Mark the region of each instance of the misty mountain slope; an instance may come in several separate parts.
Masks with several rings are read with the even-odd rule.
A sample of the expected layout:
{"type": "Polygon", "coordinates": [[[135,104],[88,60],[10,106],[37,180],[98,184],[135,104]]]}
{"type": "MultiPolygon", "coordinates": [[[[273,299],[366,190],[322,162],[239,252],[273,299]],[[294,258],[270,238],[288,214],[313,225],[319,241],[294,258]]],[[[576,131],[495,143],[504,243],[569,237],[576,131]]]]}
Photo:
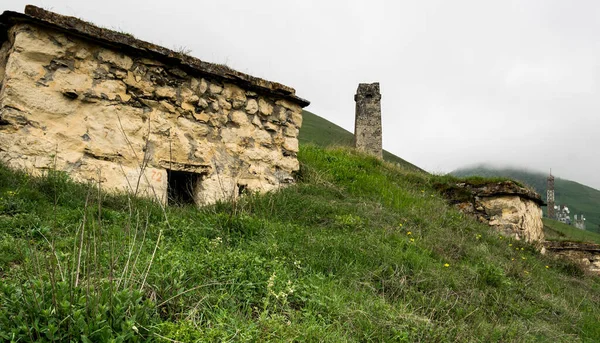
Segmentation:
{"type": "MultiPolygon", "coordinates": [[[[350,147],[354,146],[354,134],[335,124],[311,112],[303,110],[303,122],[299,137],[299,144],[307,144],[311,143],[321,147],[334,146],[346,146],[350,147]]],[[[389,152],[384,150],[383,154],[384,160],[402,165],[402,166],[411,168],[415,170],[423,171],[422,169],[389,152]]]]}
{"type": "MultiPolygon", "coordinates": [[[[587,218],[586,223],[586,229],[589,231],[600,232],[600,191],[588,186],[569,180],[563,179],[556,177],[555,182],[555,200],[557,204],[566,204],[569,208],[572,214],[583,214],[587,218]]],[[[482,165],[478,166],[463,168],[454,171],[450,174],[461,177],[474,175],[486,177],[497,176],[509,177],[522,182],[534,188],[542,197],[546,202],[546,184],[547,175],[537,172],[533,172],[522,169],[510,168],[497,168],[482,165]]],[[[545,207],[543,212],[547,213],[545,207]]]]}

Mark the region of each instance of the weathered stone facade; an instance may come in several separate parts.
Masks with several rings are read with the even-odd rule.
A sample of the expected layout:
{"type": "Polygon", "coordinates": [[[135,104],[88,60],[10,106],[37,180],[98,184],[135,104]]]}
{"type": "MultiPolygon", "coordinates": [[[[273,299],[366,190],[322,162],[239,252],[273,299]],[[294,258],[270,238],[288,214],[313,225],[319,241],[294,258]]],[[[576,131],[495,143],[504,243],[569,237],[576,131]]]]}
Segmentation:
{"type": "Polygon", "coordinates": [[[381,111],[381,106],[380,102],[381,98],[379,83],[366,84],[360,83],[355,96],[356,107],[355,118],[355,128],[354,132],[355,146],[357,150],[362,151],[380,158],[382,158],[382,134],[381,111]]]}
{"type": "Polygon", "coordinates": [[[544,238],[541,206],[544,204],[539,194],[518,185],[513,182],[507,181],[476,185],[461,182],[453,187],[446,187],[443,191],[444,195],[462,212],[475,216],[480,221],[488,224],[493,228],[507,236],[520,240],[524,240],[528,242],[542,242],[544,238]]]}
{"type": "Polygon", "coordinates": [[[291,88],[234,71],[225,66],[210,64],[134,38],[128,35],[96,27],[86,22],[28,6],[25,13],[5,12],[0,19],[0,160],[11,167],[36,172],[53,168],[66,171],[77,181],[101,181],[103,189],[132,191],[166,201],[168,195],[189,198],[199,205],[237,196],[242,191],[270,191],[293,181],[293,174],[299,167],[297,158],[299,129],[302,123],[302,108],[309,102],[295,96],[295,91],[291,88]]]}

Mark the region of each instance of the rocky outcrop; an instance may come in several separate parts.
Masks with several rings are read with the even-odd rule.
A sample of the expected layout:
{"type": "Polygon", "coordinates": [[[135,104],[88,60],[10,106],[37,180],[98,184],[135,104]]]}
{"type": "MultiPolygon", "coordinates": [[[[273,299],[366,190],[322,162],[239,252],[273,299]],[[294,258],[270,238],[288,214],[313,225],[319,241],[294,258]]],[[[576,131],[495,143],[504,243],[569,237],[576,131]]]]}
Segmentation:
{"type": "Polygon", "coordinates": [[[443,194],[461,211],[477,218],[507,236],[511,236],[519,240],[524,240],[528,242],[539,242],[544,240],[541,206],[544,204],[539,195],[533,191],[518,185],[510,181],[475,184],[463,182],[450,185],[437,185],[443,194]]]}
{"type": "Polygon", "coordinates": [[[0,159],[9,166],[37,173],[45,169],[65,170],[78,181],[101,181],[104,189],[129,191],[166,200],[173,190],[187,192],[198,205],[236,197],[240,191],[269,191],[293,182],[293,174],[299,167],[297,158],[298,144],[297,136],[302,123],[302,107],[309,103],[295,96],[295,89],[237,72],[225,66],[207,63],[134,38],[128,35],[100,28],[75,18],[63,16],[28,5],[25,14],[5,12],[0,18],[0,77],[0,159]]]}
{"type": "Polygon", "coordinates": [[[592,273],[600,275],[600,245],[598,244],[578,242],[560,241],[545,241],[543,245],[545,252],[552,255],[565,258],[581,264],[585,268],[592,273]]]}

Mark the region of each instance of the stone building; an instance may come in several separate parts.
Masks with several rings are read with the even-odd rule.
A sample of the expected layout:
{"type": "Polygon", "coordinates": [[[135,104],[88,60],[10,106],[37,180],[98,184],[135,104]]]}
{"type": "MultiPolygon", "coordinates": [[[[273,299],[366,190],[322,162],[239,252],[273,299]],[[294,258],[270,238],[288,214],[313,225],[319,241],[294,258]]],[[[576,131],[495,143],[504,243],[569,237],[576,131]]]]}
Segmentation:
{"type": "Polygon", "coordinates": [[[565,205],[561,205],[554,205],[555,220],[559,221],[566,224],[571,225],[571,219],[570,212],[569,208],[565,205]]]}
{"type": "Polygon", "coordinates": [[[381,97],[379,83],[366,84],[360,83],[355,96],[356,105],[354,139],[355,137],[355,148],[360,151],[382,158],[382,136],[381,107],[380,103],[381,97]]]}
{"type": "Polygon", "coordinates": [[[493,182],[478,184],[472,184],[464,182],[449,186],[441,184],[436,186],[441,190],[443,195],[462,212],[473,216],[481,222],[486,223],[497,231],[508,237],[532,243],[544,241],[544,236],[541,207],[545,205],[540,195],[511,181],[493,182]]]}
{"type": "Polygon", "coordinates": [[[586,230],[586,219],[583,214],[579,215],[575,214],[574,217],[573,225],[577,228],[582,230],[586,230]]]}
{"type": "Polygon", "coordinates": [[[584,269],[594,275],[600,275],[600,245],[598,244],[582,242],[558,241],[544,241],[543,246],[544,250],[542,250],[543,253],[547,253],[552,256],[565,258],[580,264],[584,269]]]}
{"type": "Polygon", "coordinates": [[[27,5],[24,14],[7,11],[0,16],[0,160],[10,167],[37,173],[47,169],[65,170],[77,181],[100,181],[104,189],[133,192],[139,195],[204,204],[235,197],[242,191],[270,191],[293,181],[293,173],[298,170],[298,135],[302,122],[302,108],[310,103],[296,96],[293,88],[240,73],[225,66],[208,63],[135,38],[129,35],[101,28],[73,17],[64,16],[27,5]]]}

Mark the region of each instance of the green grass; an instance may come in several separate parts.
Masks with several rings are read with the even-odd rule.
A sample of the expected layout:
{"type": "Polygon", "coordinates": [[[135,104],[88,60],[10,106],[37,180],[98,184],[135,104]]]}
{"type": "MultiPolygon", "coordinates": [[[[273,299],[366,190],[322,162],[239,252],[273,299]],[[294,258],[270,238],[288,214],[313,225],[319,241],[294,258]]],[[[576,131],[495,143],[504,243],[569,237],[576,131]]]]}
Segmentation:
{"type": "MultiPolygon", "coordinates": [[[[299,137],[300,144],[314,144],[323,147],[339,146],[354,147],[354,134],[331,122],[308,111],[303,110],[303,122],[299,137]]],[[[422,169],[385,150],[384,149],[383,154],[384,160],[394,163],[409,169],[423,171],[422,169]]]]}
{"type": "Polygon", "coordinates": [[[543,218],[544,228],[544,232],[547,240],[558,241],[564,241],[587,242],[600,244],[600,234],[593,232],[581,230],[573,226],[562,223],[558,221],[545,218],[543,218]]]}
{"type": "MultiPolygon", "coordinates": [[[[600,233],[600,191],[579,183],[557,177],[555,180],[555,198],[557,204],[564,204],[568,206],[572,214],[584,214],[587,219],[586,231],[600,233]]],[[[518,169],[502,169],[481,166],[477,167],[467,168],[457,170],[451,173],[457,176],[469,176],[476,175],[484,177],[502,176],[518,180],[534,188],[542,197],[546,202],[546,197],[547,183],[545,174],[518,169]]],[[[546,213],[545,207],[543,212],[546,213]]]]}
{"type": "Polygon", "coordinates": [[[95,186],[74,185],[58,173],[38,179],[0,167],[0,338],[7,341],[109,341],[159,341],[204,342],[208,341],[415,342],[590,342],[600,341],[600,279],[586,276],[576,265],[540,255],[532,246],[497,235],[486,226],[448,206],[433,187],[440,178],[366,157],[344,148],[329,150],[304,144],[299,153],[301,165],[298,184],[267,195],[250,195],[235,203],[222,203],[198,210],[190,207],[167,207],[164,212],[157,204],[124,196],[99,195],[95,186]]]}

